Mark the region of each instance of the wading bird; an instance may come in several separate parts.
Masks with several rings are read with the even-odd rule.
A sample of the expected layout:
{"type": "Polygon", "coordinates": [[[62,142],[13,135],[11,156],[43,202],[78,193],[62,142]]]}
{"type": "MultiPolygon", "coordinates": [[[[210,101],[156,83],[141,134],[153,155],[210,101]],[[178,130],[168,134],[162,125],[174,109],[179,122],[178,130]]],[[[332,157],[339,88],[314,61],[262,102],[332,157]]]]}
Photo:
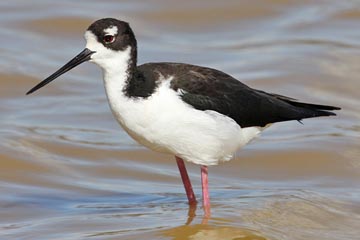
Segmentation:
{"type": "Polygon", "coordinates": [[[112,112],[123,129],[134,139],[141,144],[155,151],[175,155],[176,160],[190,205],[196,204],[196,199],[183,160],[201,165],[202,193],[205,216],[210,216],[210,204],[208,186],[208,166],[231,160],[236,151],[248,143],[269,125],[273,123],[294,120],[300,121],[306,118],[336,115],[330,111],[341,109],[337,107],[299,102],[292,98],[276,94],[269,93],[251,88],[226,73],[210,68],[181,63],[162,62],[137,65],[137,43],[134,33],[127,22],[111,18],[105,18],[92,23],[85,33],[86,48],[74,58],[57,71],[26,93],[32,93],[78,65],[87,61],[94,63],[101,67],[107,96],[112,112]]]}

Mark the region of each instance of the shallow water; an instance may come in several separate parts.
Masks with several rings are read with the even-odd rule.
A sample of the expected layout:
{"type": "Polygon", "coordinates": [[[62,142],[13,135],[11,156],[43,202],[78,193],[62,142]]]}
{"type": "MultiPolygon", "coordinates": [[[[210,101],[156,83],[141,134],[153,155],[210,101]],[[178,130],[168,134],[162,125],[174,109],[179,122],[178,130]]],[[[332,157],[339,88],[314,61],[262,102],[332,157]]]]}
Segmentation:
{"type": "MultiPolygon", "coordinates": [[[[360,113],[360,67],[360,2],[356,1],[285,1],[281,0],[261,1],[167,1],[161,0],[139,1],[83,1],[15,0],[0,2],[0,80],[0,124],[0,239],[7,239],[274,239],[358,239],[360,232],[360,113]],[[250,86],[307,101],[339,106],[343,108],[336,117],[304,120],[303,125],[293,122],[275,124],[263,133],[261,137],[239,152],[233,161],[210,169],[210,186],[212,201],[212,216],[205,225],[201,207],[189,209],[186,198],[173,157],[152,152],[138,145],[117,125],[110,112],[103,89],[100,69],[90,64],[85,64],[67,74],[34,95],[25,96],[25,92],[84,48],[83,31],[93,20],[109,16],[124,19],[131,23],[139,41],[139,62],[158,61],[175,61],[210,66],[229,73],[250,86]]],[[[201,191],[199,166],[187,164],[198,198],[201,191]]]]}

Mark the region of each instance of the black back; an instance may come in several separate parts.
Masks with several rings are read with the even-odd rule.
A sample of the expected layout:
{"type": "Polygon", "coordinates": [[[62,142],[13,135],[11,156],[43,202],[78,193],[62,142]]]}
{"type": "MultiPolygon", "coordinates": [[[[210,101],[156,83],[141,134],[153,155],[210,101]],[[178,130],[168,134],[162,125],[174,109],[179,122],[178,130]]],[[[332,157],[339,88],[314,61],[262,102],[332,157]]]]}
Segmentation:
{"type": "Polygon", "coordinates": [[[276,94],[272,94],[250,88],[229,75],[218,70],[209,68],[186,64],[176,63],[148,63],[138,67],[138,71],[143,75],[150,79],[157,85],[156,80],[159,74],[163,75],[165,78],[172,76],[171,87],[174,91],[180,91],[182,100],[199,110],[213,110],[230,117],[236,121],[241,127],[264,126],[270,123],[293,120],[300,120],[306,118],[335,115],[335,114],[328,111],[341,109],[336,107],[298,102],[294,99],[276,94]]]}

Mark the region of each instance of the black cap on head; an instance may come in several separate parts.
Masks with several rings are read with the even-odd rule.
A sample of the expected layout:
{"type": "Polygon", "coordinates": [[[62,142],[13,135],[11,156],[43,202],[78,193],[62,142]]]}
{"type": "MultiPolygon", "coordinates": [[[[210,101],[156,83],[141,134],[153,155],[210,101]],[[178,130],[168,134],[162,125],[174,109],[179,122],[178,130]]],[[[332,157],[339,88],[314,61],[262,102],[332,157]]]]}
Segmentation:
{"type": "Polygon", "coordinates": [[[130,45],[134,50],[137,44],[136,39],[132,30],[129,23],[119,20],[112,18],[106,18],[95,21],[93,24],[91,24],[87,30],[93,33],[97,37],[98,42],[102,43],[105,47],[116,51],[121,50],[125,50],[130,45]],[[114,28],[114,31],[106,31],[114,28]],[[111,38],[112,35],[115,38],[111,38]]]}

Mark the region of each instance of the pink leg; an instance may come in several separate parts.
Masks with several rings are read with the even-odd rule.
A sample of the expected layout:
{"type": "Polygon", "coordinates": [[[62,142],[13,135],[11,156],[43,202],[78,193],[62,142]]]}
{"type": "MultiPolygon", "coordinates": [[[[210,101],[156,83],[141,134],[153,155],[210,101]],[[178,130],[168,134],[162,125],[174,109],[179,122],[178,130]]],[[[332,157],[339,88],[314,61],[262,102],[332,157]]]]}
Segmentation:
{"type": "Polygon", "coordinates": [[[208,186],[208,167],[206,166],[201,166],[201,175],[202,189],[202,193],[203,199],[202,197],[203,202],[203,206],[205,214],[205,217],[210,217],[210,200],[208,186]]]}
{"type": "Polygon", "coordinates": [[[194,194],[190,179],[189,178],[183,159],[176,156],[175,156],[180,173],[185,189],[188,199],[189,205],[196,205],[197,201],[196,200],[195,194],[194,194]]]}

